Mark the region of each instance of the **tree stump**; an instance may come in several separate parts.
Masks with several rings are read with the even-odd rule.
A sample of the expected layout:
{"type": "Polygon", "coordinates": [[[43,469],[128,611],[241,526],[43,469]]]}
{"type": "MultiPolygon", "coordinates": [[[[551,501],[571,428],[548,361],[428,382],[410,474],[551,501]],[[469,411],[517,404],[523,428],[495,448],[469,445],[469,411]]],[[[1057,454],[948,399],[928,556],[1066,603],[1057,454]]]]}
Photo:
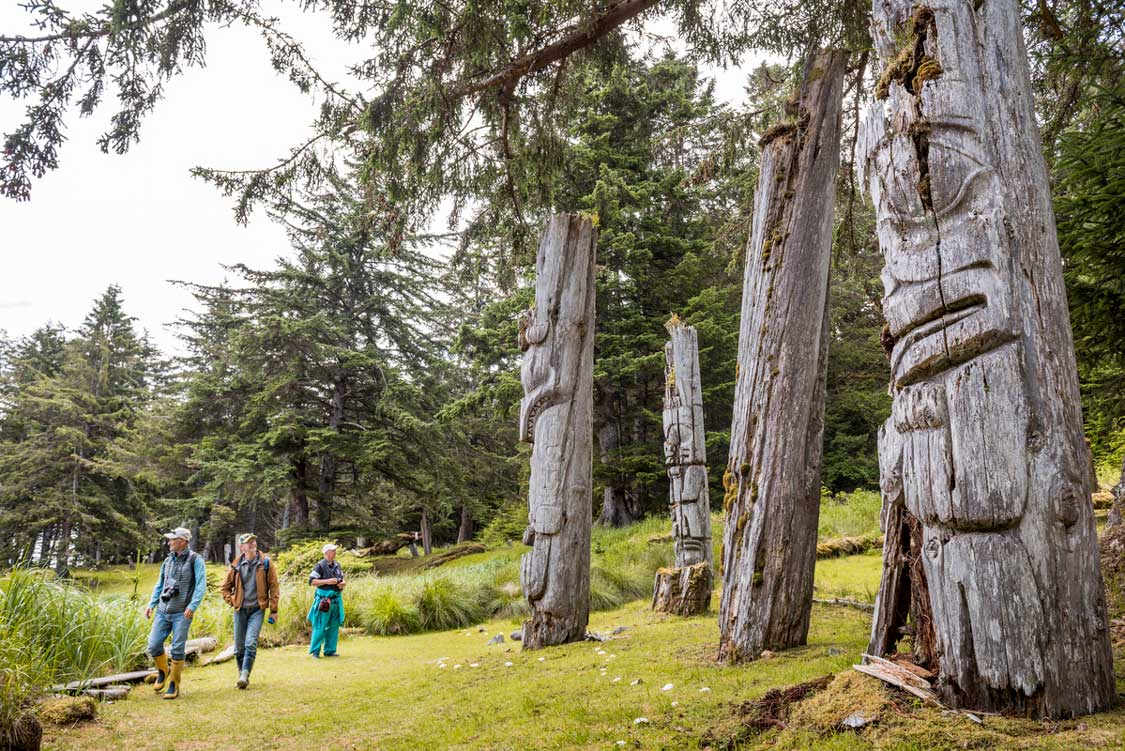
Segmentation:
{"type": "Polygon", "coordinates": [[[670,504],[673,518],[673,542],[675,554],[675,568],[658,570],[655,580],[652,607],[657,611],[693,615],[708,611],[713,582],[712,567],[712,541],[702,397],[702,384],[699,367],[697,334],[695,328],[684,324],[674,315],[666,325],[671,338],[665,346],[665,393],[663,405],[664,449],[669,481],[670,504]]]}
{"type": "Polygon", "coordinates": [[[529,523],[523,541],[533,549],[521,559],[521,585],[532,612],[523,629],[523,649],[532,649],[584,639],[589,609],[590,536],[592,511],[593,360],[595,289],[594,281],[595,231],[590,220],[583,216],[562,214],[551,217],[541,237],[536,262],[535,305],[520,317],[519,344],[525,354],[520,376],[526,394],[521,402],[519,438],[532,444],[529,495],[529,523]]]}
{"type": "Polygon", "coordinates": [[[820,496],[828,334],[827,302],[836,176],[838,171],[842,81],[847,55],[838,51],[819,51],[809,57],[791,120],[770,129],[762,138],[761,170],[755,200],[752,236],[747,247],[739,341],[738,370],[729,459],[723,479],[725,520],[720,615],[720,660],[735,662],[758,657],[762,651],[789,648],[806,642],[811,610],[820,496]]]}
{"type": "Polygon", "coordinates": [[[652,609],[658,612],[665,612],[683,616],[698,615],[707,611],[714,583],[711,564],[705,561],[690,566],[658,569],[655,576],[652,609]]]}
{"type": "MultiPolygon", "coordinates": [[[[920,523],[920,536],[906,580],[915,592],[923,592],[921,618],[932,620],[939,674],[935,687],[947,704],[1057,718],[1098,711],[1112,705],[1114,685],[1089,483],[1088,452],[1083,437],[1076,367],[1047,175],[1038,137],[1018,4],[1011,0],[944,0],[917,7],[911,0],[875,2],[872,23],[878,51],[886,67],[862,126],[856,154],[876,209],[878,235],[885,258],[883,306],[891,343],[893,413],[881,430],[879,445],[885,520],[907,513],[920,523]]],[[[895,577],[904,580],[903,565],[889,544],[871,648],[875,654],[891,647],[905,608],[895,577]]]]}

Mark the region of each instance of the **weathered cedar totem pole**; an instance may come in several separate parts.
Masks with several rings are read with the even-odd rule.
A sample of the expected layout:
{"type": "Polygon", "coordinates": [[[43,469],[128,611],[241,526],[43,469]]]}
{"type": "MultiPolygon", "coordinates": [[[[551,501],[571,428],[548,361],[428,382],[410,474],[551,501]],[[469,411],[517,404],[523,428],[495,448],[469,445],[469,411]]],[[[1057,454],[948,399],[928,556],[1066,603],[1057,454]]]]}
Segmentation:
{"type": "Polygon", "coordinates": [[[870,651],[878,656],[892,651],[903,632],[912,633],[915,658],[938,672],[937,689],[951,705],[1064,717],[1108,708],[1114,697],[1114,682],[1089,485],[1088,454],[1083,438],[1076,368],[1047,176],[1038,138],[1018,4],[1012,0],[944,0],[921,6],[906,0],[879,0],[874,4],[873,35],[886,68],[862,125],[857,154],[877,213],[892,373],[893,413],[881,430],[879,446],[886,538],[884,566],[870,651]]]}
{"type": "Polygon", "coordinates": [[[820,496],[827,346],[827,294],[839,142],[842,84],[846,55],[841,51],[818,51],[806,61],[804,80],[791,113],[793,120],[770,129],[762,138],[761,170],[756,193],[752,236],[747,247],[739,341],[738,370],[729,458],[724,477],[723,587],[720,608],[720,659],[733,662],[756,658],[765,649],[780,649],[805,644],[810,618],[820,496]]]}
{"type": "Polygon", "coordinates": [[[685,325],[674,315],[666,326],[671,337],[665,346],[665,394],[663,403],[664,449],[669,480],[675,556],[675,568],[660,568],[655,576],[652,606],[656,611],[685,615],[703,614],[709,608],[713,579],[711,553],[712,542],[702,398],[702,384],[699,367],[697,333],[694,327],[685,325]]]}
{"type": "Polygon", "coordinates": [[[523,629],[523,649],[531,649],[583,639],[588,620],[592,481],[592,419],[595,288],[594,283],[595,231],[589,218],[564,214],[551,217],[541,237],[537,256],[534,306],[522,315],[519,324],[519,345],[525,353],[520,377],[525,391],[520,410],[520,439],[532,444],[529,495],[529,524],[523,541],[533,549],[522,557],[521,585],[532,612],[523,629]]]}

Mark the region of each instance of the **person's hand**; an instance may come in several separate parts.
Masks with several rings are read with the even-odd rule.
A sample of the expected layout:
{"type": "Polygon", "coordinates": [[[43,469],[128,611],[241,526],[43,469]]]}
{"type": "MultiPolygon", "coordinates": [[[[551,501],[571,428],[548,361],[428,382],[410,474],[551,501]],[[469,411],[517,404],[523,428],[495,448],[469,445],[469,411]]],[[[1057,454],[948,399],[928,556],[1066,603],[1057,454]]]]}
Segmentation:
{"type": "Polygon", "coordinates": [[[341,590],[345,587],[346,583],[343,579],[338,579],[338,586],[341,590]]]}
{"type": "Polygon", "coordinates": [[[144,615],[146,620],[150,619],[152,614],[153,610],[151,606],[147,606],[144,611],[144,615]]]}
{"type": "Polygon", "coordinates": [[[184,617],[189,620],[192,619],[194,612],[191,608],[187,608],[184,612],[184,617]]]}

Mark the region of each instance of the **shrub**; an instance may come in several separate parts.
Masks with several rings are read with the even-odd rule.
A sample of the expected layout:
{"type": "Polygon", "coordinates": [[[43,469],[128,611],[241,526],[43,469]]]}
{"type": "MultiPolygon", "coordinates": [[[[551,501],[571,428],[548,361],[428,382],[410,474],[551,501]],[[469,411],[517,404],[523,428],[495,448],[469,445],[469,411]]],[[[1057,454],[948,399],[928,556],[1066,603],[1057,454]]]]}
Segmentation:
{"type": "Polygon", "coordinates": [[[374,594],[359,613],[359,621],[368,634],[384,636],[412,634],[423,630],[421,615],[418,608],[400,593],[388,588],[374,594]]]}
{"type": "MultiPolygon", "coordinates": [[[[307,579],[310,572],[323,557],[322,549],[325,544],[335,541],[328,539],[320,539],[302,542],[272,556],[273,563],[277,565],[279,576],[290,576],[307,579]]],[[[371,572],[373,565],[371,561],[360,558],[349,552],[341,549],[337,551],[337,560],[344,571],[345,577],[371,572]]]]}
{"type": "Polygon", "coordinates": [[[443,577],[437,577],[424,582],[416,596],[415,603],[424,629],[443,630],[466,627],[482,621],[488,615],[482,606],[482,598],[479,586],[459,586],[450,579],[443,577]]]}

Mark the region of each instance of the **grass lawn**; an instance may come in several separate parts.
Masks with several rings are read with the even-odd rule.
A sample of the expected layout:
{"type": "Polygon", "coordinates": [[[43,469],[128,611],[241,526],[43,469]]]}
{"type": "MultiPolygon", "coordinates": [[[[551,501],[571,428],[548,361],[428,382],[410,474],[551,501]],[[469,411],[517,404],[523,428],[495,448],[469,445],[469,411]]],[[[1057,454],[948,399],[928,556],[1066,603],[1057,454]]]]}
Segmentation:
{"type": "Polygon", "coordinates": [[[102,706],[97,722],[47,729],[45,749],[215,750],[328,748],[341,750],[522,749],[829,749],[853,751],[952,751],[956,749],[1119,749],[1125,747],[1125,709],[1058,724],[987,716],[981,726],[958,714],[924,708],[849,670],[867,643],[869,616],[849,608],[814,605],[809,645],[740,667],[715,664],[718,637],[715,614],[688,619],[653,614],[642,601],[618,609],[592,615],[590,629],[607,633],[622,625],[628,628],[607,643],[586,642],[526,653],[506,638],[516,622],[496,619],[478,628],[395,637],[344,636],[340,658],[313,660],[300,645],[262,651],[248,692],[234,689],[235,669],[231,663],[186,670],[181,699],[165,702],[143,685],[134,689],[126,701],[102,706]],[[818,703],[787,728],[762,732],[745,729],[738,706],[773,689],[831,674],[845,676],[846,688],[812,695],[818,703]],[[860,732],[838,729],[839,715],[857,705],[874,706],[875,722],[860,732]],[[486,641],[497,633],[506,635],[504,644],[488,646],[486,641]]]}
{"type": "Polygon", "coordinates": [[[715,665],[718,638],[714,615],[685,619],[652,614],[642,601],[614,611],[592,615],[591,630],[608,632],[621,625],[629,628],[606,644],[587,642],[527,653],[506,637],[517,626],[510,620],[488,622],[478,629],[394,637],[351,637],[341,641],[341,658],[312,660],[299,645],[261,652],[248,692],[234,689],[235,669],[230,663],[186,670],[183,696],[174,702],[163,701],[146,687],[135,688],[127,701],[103,707],[98,723],[52,730],[45,748],[58,749],[263,749],[611,749],[621,739],[631,748],[699,748],[703,732],[729,714],[729,702],[754,698],[773,686],[786,685],[845,669],[855,661],[867,639],[867,616],[851,609],[816,606],[808,646],[744,668],[715,665]],[[496,632],[506,635],[504,645],[485,645],[496,632]],[[633,724],[641,716],[648,724],[633,724]]]}

